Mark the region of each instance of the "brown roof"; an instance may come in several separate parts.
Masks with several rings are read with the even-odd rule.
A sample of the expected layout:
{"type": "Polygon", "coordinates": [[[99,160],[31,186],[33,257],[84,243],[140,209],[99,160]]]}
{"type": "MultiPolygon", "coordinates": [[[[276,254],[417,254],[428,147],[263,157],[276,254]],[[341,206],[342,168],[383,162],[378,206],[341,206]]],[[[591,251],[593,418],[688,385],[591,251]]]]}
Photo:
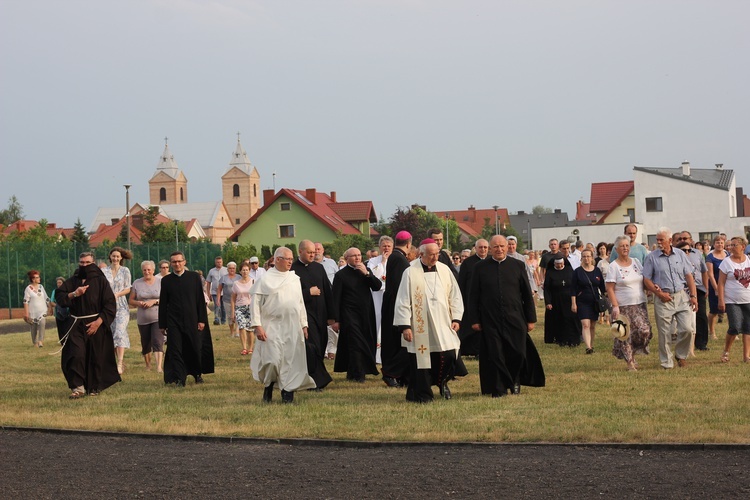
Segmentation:
{"type": "MultiPolygon", "coordinates": [[[[32,220],[20,220],[4,227],[0,226],[2,233],[7,235],[16,232],[25,232],[30,230],[39,226],[39,222],[32,220]]],[[[60,236],[69,240],[76,230],[73,228],[58,228],[55,223],[47,223],[45,230],[48,236],[60,236]]]]}
{"type": "Polygon", "coordinates": [[[634,181],[621,181],[615,182],[592,183],[591,187],[590,204],[590,212],[597,213],[607,213],[614,209],[621,204],[624,199],[634,191],[634,181]]]}
{"type": "MultiPolygon", "coordinates": [[[[106,240],[112,242],[116,241],[120,234],[123,225],[126,224],[126,218],[124,217],[116,223],[112,225],[101,224],[94,234],[90,235],[89,239],[89,243],[92,248],[100,245],[106,240]]],[[[130,230],[131,242],[133,244],[140,244],[142,232],[133,225],[131,224],[130,230]]]]}
{"type": "Polygon", "coordinates": [[[329,203],[329,206],[340,216],[346,221],[354,221],[358,222],[367,220],[373,223],[378,221],[374,211],[373,205],[371,201],[356,201],[354,202],[341,202],[329,203]]]}
{"type": "MultiPolygon", "coordinates": [[[[465,210],[455,210],[432,211],[430,212],[445,220],[446,212],[451,219],[455,220],[461,230],[470,236],[480,236],[486,220],[491,227],[495,227],[495,212],[494,208],[484,209],[477,209],[471,206],[465,210]]],[[[502,226],[509,223],[508,211],[504,208],[498,208],[497,212],[498,224],[502,226]]]]}

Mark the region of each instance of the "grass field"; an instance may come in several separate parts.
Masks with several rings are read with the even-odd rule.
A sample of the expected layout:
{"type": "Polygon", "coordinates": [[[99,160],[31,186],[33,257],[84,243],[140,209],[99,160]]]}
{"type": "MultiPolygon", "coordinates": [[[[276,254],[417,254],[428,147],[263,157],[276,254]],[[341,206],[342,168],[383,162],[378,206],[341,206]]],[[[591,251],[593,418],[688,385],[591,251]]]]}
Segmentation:
{"type": "Polygon", "coordinates": [[[548,376],[546,388],[523,388],[521,396],[496,399],[480,396],[477,361],[467,360],[470,375],[452,383],[453,400],[424,405],[406,403],[404,389],[389,389],[378,379],[370,377],[364,385],[345,381],[344,374],[334,374],[334,381],[323,393],[299,392],[293,405],[282,405],[277,391],[274,404],[261,404],[262,385],[252,380],[248,356],[240,356],[239,339],[229,338],[227,327],[212,327],[217,371],[204,377],[207,383],[178,389],[165,387],[158,373],[145,371],[135,321],[130,322],[131,349],[126,352],[123,382],[103,392],[100,397],[71,401],[59,366],[60,356],[50,354],[58,349],[56,331],[48,329],[45,349],[32,348],[29,333],[0,335],[0,423],[4,426],[17,426],[155,433],[285,438],[292,437],[378,441],[481,442],[750,443],[750,364],[742,364],[741,343],[735,343],[730,364],[720,362],[726,323],[718,325],[719,340],[710,340],[708,352],[698,352],[686,368],[667,370],[659,368],[655,327],[650,356],[639,356],[640,371],[628,373],[624,362],[611,356],[612,340],[600,324],[593,355],[585,355],[582,346],[574,349],[542,344],[543,322],[532,333],[548,376]]]}

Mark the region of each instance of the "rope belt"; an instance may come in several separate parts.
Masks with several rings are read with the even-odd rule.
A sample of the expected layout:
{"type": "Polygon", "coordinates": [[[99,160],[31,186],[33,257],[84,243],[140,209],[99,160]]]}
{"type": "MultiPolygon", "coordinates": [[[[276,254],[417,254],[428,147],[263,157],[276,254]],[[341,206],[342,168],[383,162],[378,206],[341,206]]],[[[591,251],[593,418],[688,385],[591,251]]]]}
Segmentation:
{"type": "Polygon", "coordinates": [[[98,317],[100,315],[97,313],[83,316],[76,316],[70,313],[70,317],[74,318],[74,320],[70,327],[63,337],[59,341],[63,346],[57,351],[48,355],[55,355],[60,353],[64,348],[67,342],[70,333],[75,325],[79,319],[86,319],[98,317]]]}

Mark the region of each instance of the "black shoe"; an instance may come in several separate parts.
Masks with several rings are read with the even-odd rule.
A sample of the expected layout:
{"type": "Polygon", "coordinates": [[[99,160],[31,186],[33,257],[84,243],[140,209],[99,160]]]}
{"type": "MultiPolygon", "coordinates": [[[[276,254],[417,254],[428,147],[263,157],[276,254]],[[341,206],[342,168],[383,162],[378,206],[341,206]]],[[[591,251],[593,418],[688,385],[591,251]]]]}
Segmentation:
{"type": "Polygon", "coordinates": [[[587,348],[585,352],[585,354],[593,354],[594,352],[594,348],[587,348]]]}
{"type": "Polygon", "coordinates": [[[382,378],[385,384],[389,387],[401,387],[401,385],[397,379],[392,377],[384,376],[382,378]]]}
{"type": "Polygon", "coordinates": [[[444,399],[449,400],[453,397],[450,390],[447,384],[447,382],[444,382],[444,383],[440,385],[439,390],[440,390],[440,394],[444,399]]]}
{"type": "Polygon", "coordinates": [[[519,383],[515,383],[512,389],[512,394],[515,395],[519,395],[521,391],[521,387],[519,383]]]}
{"type": "Polygon", "coordinates": [[[294,397],[294,392],[288,392],[284,390],[281,391],[282,403],[293,403],[294,397]]]}
{"type": "Polygon", "coordinates": [[[271,383],[269,386],[265,387],[262,400],[267,403],[271,403],[273,394],[274,383],[271,383]]]}
{"type": "Polygon", "coordinates": [[[500,398],[504,396],[504,394],[498,393],[494,393],[490,396],[493,398],[500,398]]]}
{"type": "Polygon", "coordinates": [[[204,381],[201,375],[198,375],[194,376],[195,380],[195,384],[203,384],[204,382],[204,381]]]}

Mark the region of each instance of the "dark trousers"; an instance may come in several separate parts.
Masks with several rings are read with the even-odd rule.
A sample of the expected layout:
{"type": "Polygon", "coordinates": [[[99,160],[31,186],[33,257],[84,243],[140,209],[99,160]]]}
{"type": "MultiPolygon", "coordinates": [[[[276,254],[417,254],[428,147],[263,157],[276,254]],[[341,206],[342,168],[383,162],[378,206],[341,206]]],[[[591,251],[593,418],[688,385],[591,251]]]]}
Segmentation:
{"type": "Polygon", "coordinates": [[[698,309],[696,315],[696,328],[695,347],[699,349],[704,349],[707,347],[708,339],[708,325],[706,301],[707,293],[697,289],[697,295],[698,309]]]}
{"type": "Polygon", "coordinates": [[[427,369],[418,369],[416,354],[410,354],[410,371],[409,380],[407,388],[406,400],[416,402],[429,402],[434,399],[434,395],[431,386],[435,384],[439,386],[453,378],[455,370],[456,354],[455,350],[439,352],[430,352],[431,364],[431,368],[427,369]]]}

